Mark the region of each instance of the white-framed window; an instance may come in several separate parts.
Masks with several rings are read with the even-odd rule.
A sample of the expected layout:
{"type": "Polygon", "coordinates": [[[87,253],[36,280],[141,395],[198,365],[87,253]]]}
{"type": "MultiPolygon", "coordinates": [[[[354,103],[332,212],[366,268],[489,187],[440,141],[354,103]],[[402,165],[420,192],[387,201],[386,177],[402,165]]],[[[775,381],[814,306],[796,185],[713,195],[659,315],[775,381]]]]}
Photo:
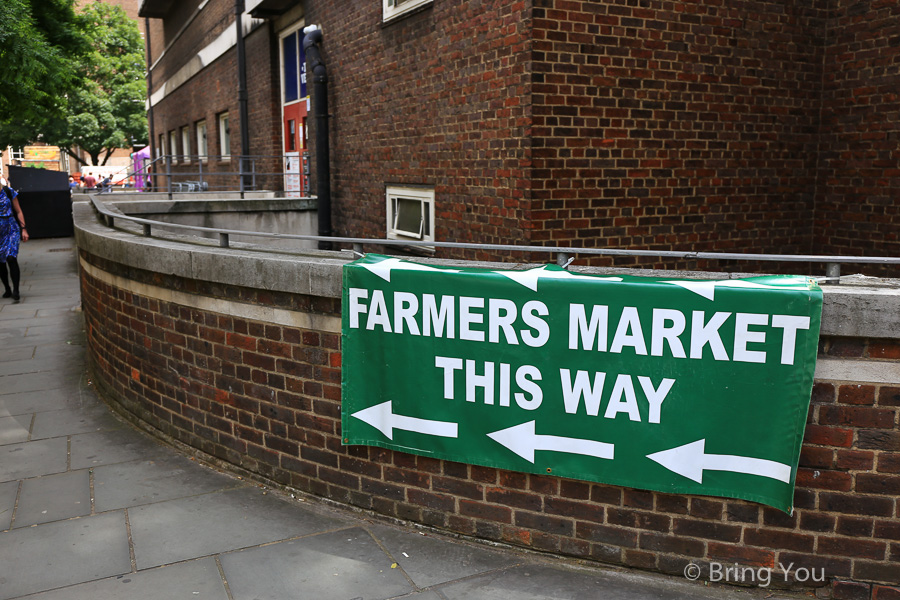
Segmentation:
{"type": "Polygon", "coordinates": [[[185,164],[190,164],[191,160],[191,141],[190,128],[187,126],[182,126],[180,132],[181,132],[182,152],[182,159],[185,164]]]}
{"type": "Polygon", "coordinates": [[[388,186],[386,191],[387,237],[391,239],[406,239],[426,241],[434,241],[434,210],[435,196],[433,188],[404,186],[388,186]]]}
{"type": "Polygon", "coordinates": [[[177,149],[177,144],[178,142],[176,129],[169,132],[169,150],[172,155],[172,159],[171,160],[172,164],[178,164],[179,160],[177,149]]]}
{"type": "Polygon", "coordinates": [[[197,141],[197,153],[201,162],[206,162],[208,153],[207,136],[207,127],[205,119],[197,122],[195,126],[197,141]]]}
{"type": "Polygon", "coordinates": [[[166,139],[164,134],[160,133],[158,136],[158,144],[156,150],[157,154],[157,158],[161,158],[166,155],[166,139]]]}
{"type": "Polygon", "coordinates": [[[8,147],[9,156],[10,160],[20,161],[24,160],[24,149],[21,147],[16,148],[12,146],[8,147]]]}
{"type": "Polygon", "coordinates": [[[404,14],[423,5],[429,4],[434,0],[382,0],[383,4],[383,21],[387,21],[404,14]]]}
{"type": "Polygon", "coordinates": [[[220,160],[226,161],[230,159],[230,146],[231,142],[230,137],[229,115],[227,111],[219,114],[217,118],[218,124],[218,130],[219,148],[220,160]]]}

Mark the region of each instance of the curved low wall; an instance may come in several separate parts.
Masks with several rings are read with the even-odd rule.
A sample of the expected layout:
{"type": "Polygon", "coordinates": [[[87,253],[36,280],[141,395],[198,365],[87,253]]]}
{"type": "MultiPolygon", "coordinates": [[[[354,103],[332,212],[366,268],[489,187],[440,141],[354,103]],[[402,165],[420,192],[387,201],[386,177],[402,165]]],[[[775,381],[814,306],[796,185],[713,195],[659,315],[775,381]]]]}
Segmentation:
{"type": "MultiPolygon", "coordinates": [[[[89,203],[74,204],[84,314],[95,381],[109,401],[170,437],[280,484],[352,506],[454,532],[560,554],[679,575],[693,562],[715,581],[716,569],[741,565],[771,573],[771,585],[831,586],[835,598],[898,597],[900,574],[900,294],[897,287],[871,280],[826,288],[819,359],[792,515],[742,500],[664,494],[435,460],[372,447],[340,445],[340,306],[342,253],[311,252],[302,255],[256,252],[148,238],[101,225],[89,203]]],[[[721,569],[719,581],[738,582],[721,569]]],[[[754,584],[750,571],[743,571],[744,583],[754,584]]]]}

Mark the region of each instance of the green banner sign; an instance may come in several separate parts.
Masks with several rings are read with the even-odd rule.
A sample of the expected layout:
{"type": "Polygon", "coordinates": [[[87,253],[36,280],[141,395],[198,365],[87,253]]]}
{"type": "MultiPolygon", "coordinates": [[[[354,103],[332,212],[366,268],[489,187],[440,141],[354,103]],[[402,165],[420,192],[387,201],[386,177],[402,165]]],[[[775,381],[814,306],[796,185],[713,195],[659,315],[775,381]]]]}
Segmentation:
{"type": "Polygon", "coordinates": [[[798,275],[714,281],[574,274],[553,265],[516,271],[434,267],[377,255],[369,255],[343,268],[342,426],[344,443],[371,445],[453,461],[667,492],[743,498],[791,511],[797,465],[812,387],[823,299],[816,282],[798,275]]]}

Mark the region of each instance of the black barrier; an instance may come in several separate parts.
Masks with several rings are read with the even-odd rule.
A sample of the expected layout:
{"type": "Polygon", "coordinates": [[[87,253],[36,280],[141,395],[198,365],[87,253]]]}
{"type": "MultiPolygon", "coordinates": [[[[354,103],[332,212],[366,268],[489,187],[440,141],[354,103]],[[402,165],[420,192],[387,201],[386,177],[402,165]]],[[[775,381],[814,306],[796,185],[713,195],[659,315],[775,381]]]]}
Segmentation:
{"type": "Polygon", "coordinates": [[[68,185],[68,173],[10,165],[7,177],[15,190],[19,193],[19,202],[25,217],[30,238],[68,237],[74,234],[71,196],[68,185]]]}

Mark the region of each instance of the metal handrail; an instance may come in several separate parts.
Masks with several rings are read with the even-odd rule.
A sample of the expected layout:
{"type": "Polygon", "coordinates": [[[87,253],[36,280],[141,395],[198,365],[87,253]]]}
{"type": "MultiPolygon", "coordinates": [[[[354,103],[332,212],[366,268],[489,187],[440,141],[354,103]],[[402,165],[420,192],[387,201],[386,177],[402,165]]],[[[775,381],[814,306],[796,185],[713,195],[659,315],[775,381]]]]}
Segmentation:
{"type": "MultiPolygon", "coordinates": [[[[293,159],[283,154],[261,155],[213,155],[209,154],[195,155],[168,154],[149,159],[140,167],[132,170],[133,164],[121,169],[115,173],[117,179],[121,180],[141,176],[149,180],[157,193],[168,193],[171,200],[174,193],[209,191],[234,191],[242,194],[259,190],[260,182],[266,181],[267,177],[284,178],[286,174],[285,170],[265,171],[258,169],[258,164],[267,161],[283,161],[293,159]],[[213,185],[216,179],[227,181],[225,185],[213,185]],[[228,179],[237,179],[240,185],[237,189],[228,179]]],[[[303,169],[308,160],[308,153],[304,150],[298,150],[297,155],[301,162],[299,168],[303,169]]],[[[113,193],[116,189],[111,186],[105,189],[98,189],[97,193],[113,193]]]]}
{"type": "Polygon", "coordinates": [[[218,234],[220,247],[229,248],[229,236],[240,235],[268,238],[351,244],[360,255],[364,244],[387,246],[509,251],[556,254],[557,264],[568,266],[572,256],[582,255],[622,257],[643,257],[720,260],[734,260],[750,262],[808,262],[826,265],[826,277],[816,277],[818,281],[840,282],[840,264],[874,264],[879,265],[900,264],[900,257],[880,257],[858,256],[758,254],[717,252],[594,248],[579,248],[560,246],[528,246],[505,244],[480,244],[476,243],[345,237],[334,237],[239,230],[172,223],[142,218],[111,211],[95,194],[88,194],[96,210],[105,217],[108,226],[112,227],[115,219],[120,219],[142,225],[144,235],[150,237],[154,226],[218,234]]]}

